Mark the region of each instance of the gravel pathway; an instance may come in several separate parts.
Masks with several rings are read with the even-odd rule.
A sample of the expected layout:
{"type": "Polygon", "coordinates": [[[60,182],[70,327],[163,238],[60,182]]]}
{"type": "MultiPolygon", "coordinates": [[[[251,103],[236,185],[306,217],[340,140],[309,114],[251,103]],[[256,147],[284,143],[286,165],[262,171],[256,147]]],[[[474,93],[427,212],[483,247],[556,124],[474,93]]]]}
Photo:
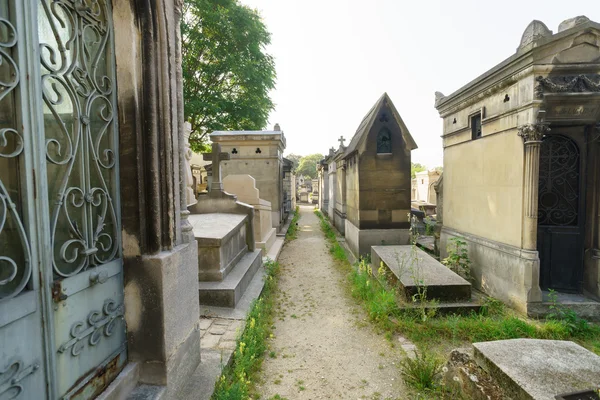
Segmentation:
{"type": "Polygon", "coordinates": [[[399,345],[392,347],[390,342],[381,334],[376,333],[363,310],[354,301],[346,288],[344,273],[336,267],[312,206],[300,205],[299,238],[285,245],[280,257],[281,270],[274,335],[269,341],[270,349],[265,359],[258,388],[262,399],[406,399],[398,367],[399,360],[404,356],[399,345]]]}

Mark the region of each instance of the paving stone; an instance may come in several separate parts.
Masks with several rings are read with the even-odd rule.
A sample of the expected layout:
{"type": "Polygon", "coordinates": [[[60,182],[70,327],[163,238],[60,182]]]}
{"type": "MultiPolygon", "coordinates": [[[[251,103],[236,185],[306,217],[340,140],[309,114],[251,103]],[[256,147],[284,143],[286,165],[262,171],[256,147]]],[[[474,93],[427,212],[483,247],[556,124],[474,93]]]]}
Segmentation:
{"type": "Polygon", "coordinates": [[[226,326],[222,326],[214,325],[207,331],[212,335],[222,335],[226,333],[227,332],[227,328],[226,326]]]}
{"type": "Polygon", "coordinates": [[[218,318],[213,321],[213,325],[224,326],[230,326],[231,322],[232,324],[231,320],[226,319],[222,319],[218,318]]]}
{"type": "Polygon", "coordinates": [[[219,342],[221,338],[221,336],[217,335],[211,335],[209,334],[204,336],[201,341],[201,349],[212,349],[217,348],[219,342]]]}
{"type": "Polygon", "coordinates": [[[235,350],[236,346],[236,342],[234,341],[225,340],[221,340],[218,346],[220,349],[235,350]]]}
{"type": "Polygon", "coordinates": [[[201,318],[200,321],[200,328],[201,330],[205,330],[209,328],[213,322],[213,320],[211,319],[205,318],[201,318]]]}

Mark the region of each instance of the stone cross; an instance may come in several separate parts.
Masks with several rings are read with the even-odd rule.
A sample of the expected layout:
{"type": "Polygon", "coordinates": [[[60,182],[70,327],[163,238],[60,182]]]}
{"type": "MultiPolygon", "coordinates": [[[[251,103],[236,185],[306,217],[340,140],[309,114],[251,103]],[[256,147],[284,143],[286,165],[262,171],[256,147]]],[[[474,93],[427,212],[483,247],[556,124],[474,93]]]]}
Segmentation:
{"type": "Polygon", "coordinates": [[[343,136],[339,136],[341,137],[337,140],[340,142],[340,147],[344,147],[344,142],[345,140],[343,136]]]}
{"type": "Polygon", "coordinates": [[[221,177],[221,167],[220,162],[224,160],[230,160],[230,154],[225,152],[220,152],[221,148],[219,143],[212,142],[212,153],[203,153],[203,159],[206,161],[212,161],[212,175],[211,192],[216,191],[223,192],[223,187],[221,177]]]}

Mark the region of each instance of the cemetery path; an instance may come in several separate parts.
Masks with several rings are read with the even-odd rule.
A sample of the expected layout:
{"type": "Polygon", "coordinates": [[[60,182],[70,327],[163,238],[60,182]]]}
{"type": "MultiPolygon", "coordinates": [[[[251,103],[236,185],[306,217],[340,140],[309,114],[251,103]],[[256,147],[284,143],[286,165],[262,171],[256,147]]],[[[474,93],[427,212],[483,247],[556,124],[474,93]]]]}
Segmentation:
{"type": "Polygon", "coordinates": [[[313,212],[313,206],[301,205],[298,238],[286,244],[280,256],[281,268],[274,335],[269,341],[270,350],[263,364],[260,382],[258,389],[262,399],[406,399],[398,365],[403,356],[400,346],[392,348],[389,341],[375,332],[363,309],[355,303],[347,289],[345,273],[338,268],[328,249],[327,243],[319,225],[319,221],[313,212]]]}

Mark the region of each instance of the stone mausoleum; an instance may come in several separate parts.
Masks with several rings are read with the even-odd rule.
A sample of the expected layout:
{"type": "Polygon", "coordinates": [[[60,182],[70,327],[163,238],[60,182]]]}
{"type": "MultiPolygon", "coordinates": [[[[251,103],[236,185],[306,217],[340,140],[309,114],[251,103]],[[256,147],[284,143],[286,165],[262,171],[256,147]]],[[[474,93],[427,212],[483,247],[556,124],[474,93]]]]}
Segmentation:
{"type": "Polygon", "coordinates": [[[221,164],[223,178],[232,175],[248,174],[256,180],[256,187],[260,192],[261,198],[271,203],[272,215],[272,225],[279,231],[285,219],[284,206],[284,194],[283,190],[284,168],[283,155],[286,145],[286,139],[278,124],[276,124],[273,131],[214,131],[210,136],[211,142],[220,144],[223,152],[229,153],[229,159],[221,164]]]}
{"type": "Polygon", "coordinates": [[[416,144],[398,112],[388,95],[384,93],[363,119],[348,146],[344,146],[342,137],[338,150],[331,149],[328,156],[319,167],[320,180],[328,180],[329,191],[328,202],[328,215],[338,230],[345,235],[348,246],[355,255],[369,254],[373,245],[409,244],[409,217],[411,206],[411,151],[417,148],[416,144]]]}
{"type": "Polygon", "coordinates": [[[441,231],[442,258],[446,256],[446,246],[451,238],[461,238],[467,242],[475,285],[488,294],[501,299],[519,310],[534,315],[548,311],[547,293],[551,288],[559,292],[559,300],[569,303],[585,317],[597,318],[600,314],[600,283],[600,25],[583,16],[563,21],[555,34],[541,21],[533,21],[527,26],[513,55],[447,97],[437,92],[435,106],[443,119],[444,172],[443,199],[443,227],[441,231]]]}

